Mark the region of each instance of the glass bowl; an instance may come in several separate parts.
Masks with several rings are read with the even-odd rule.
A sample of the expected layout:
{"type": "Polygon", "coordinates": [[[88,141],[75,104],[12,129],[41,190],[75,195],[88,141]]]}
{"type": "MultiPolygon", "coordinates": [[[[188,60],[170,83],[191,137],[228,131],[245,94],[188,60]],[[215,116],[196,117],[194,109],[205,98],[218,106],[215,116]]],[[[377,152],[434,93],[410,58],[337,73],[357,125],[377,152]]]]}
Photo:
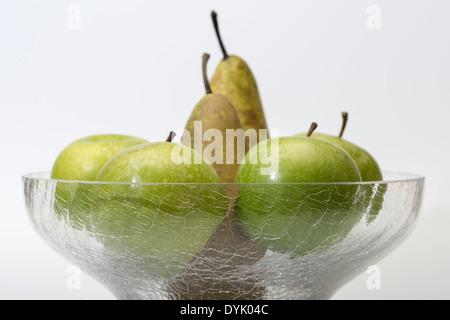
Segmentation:
{"type": "Polygon", "coordinates": [[[424,177],[413,174],[384,172],[384,181],[361,183],[231,184],[164,184],[87,182],[51,180],[48,173],[34,173],[23,176],[26,207],[32,224],[45,241],[64,257],[98,280],[110,290],[117,299],[202,299],[215,300],[252,299],[329,299],[344,284],[396,248],[415,226],[422,201],[424,177]]]}

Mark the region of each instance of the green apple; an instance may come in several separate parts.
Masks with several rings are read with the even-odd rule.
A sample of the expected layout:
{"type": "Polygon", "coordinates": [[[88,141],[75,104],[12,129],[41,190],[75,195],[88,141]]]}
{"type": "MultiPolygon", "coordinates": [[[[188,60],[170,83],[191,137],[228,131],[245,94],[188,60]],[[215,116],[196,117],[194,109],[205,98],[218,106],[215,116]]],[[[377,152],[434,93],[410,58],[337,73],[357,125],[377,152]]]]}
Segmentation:
{"type": "Polygon", "coordinates": [[[236,213],[246,233],[252,238],[273,251],[298,255],[304,255],[313,251],[328,248],[341,241],[359,221],[362,215],[358,183],[336,184],[342,182],[361,182],[361,177],[355,162],[345,150],[333,143],[308,136],[302,137],[287,137],[273,138],[261,142],[250,150],[237,173],[236,182],[241,184],[236,207],[236,213]],[[278,172],[270,174],[261,174],[261,169],[265,166],[261,160],[261,150],[277,150],[271,146],[278,143],[278,172]]]}
{"type": "Polygon", "coordinates": [[[53,166],[51,174],[52,179],[76,181],[95,181],[99,172],[107,162],[111,158],[120,151],[129,147],[149,142],[141,138],[131,136],[115,134],[102,134],[100,135],[93,135],[79,139],[71,143],[66,147],[62,151],[58,156],[53,166]]]}
{"type": "Polygon", "coordinates": [[[229,200],[220,185],[220,180],[213,166],[199,153],[192,148],[168,141],[144,144],[126,149],[109,160],[99,173],[96,188],[91,192],[92,204],[89,219],[89,228],[108,249],[116,252],[118,257],[133,257],[142,263],[141,267],[156,276],[168,276],[179,272],[189,264],[197,253],[201,251],[227,213],[229,200]],[[183,154],[182,163],[175,159],[179,153],[183,154]]]}
{"type": "MultiPolygon", "coordinates": [[[[348,112],[342,112],[342,116],[343,120],[341,130],[339,135],[335,135],[313,132],[311,136],[315,138],[320,138],[329,141],[338,145],[348,152],[355,162],[360,172],[362,181],[367,182],[375,182],[368,184],[364,184],[364,186],[366,197],[366,205],[368,208],[368,214],[367,219],[369,223],[376,217],[382,206],[383,199],[387,186],[386,184],[379,183],[383,178],[381,170],[375,158],[367,151],[363,148],[347,140],[343,139],[343,135],[348,119],[348,112]]],[[[305,136],[307,133],[302,133],[295,136],[305,136]]]]}
{"type": "Polygon", "coordinates": [[[85,202],[78,196],[78,203],[73,202],[76,191],[80,194],[87,193],[90,185],[82,182],[91,181],[95,181],[99,172],[109,159],[119,152],[129,147],[149,142],[144,139],[132,136],[116,134],[100,134],[85,137],[77,140],[71,143],[63,149],[55,160],[51,173],[51,178],[59,180],[56,185],[54,207],[57,217],[61,219],[68,220],[72,226],[78,229],[82,228],[85,221],[84,215],[77,215],[86,211],[83,209],[85,202]]]}
{"type": "MultiPolygon", "coordinates": [[[[348,113],[344,112],[342,113],[343,119],[343,124],[339,136],[329,134],[314,132],[311,135],[311,137],[324,139],[329,141],[338,145],[348,152],[355,162],[360,172],[362,181],[382,181],[382,173],[379,166],[377,162],[371,154],[367,151],[361,147],[349,141],[342,138],[343,134],[347,121],[348,117],[348,113]]],[[[305,136],[307,133],[302,133],[295,136],[305,136]]]]}

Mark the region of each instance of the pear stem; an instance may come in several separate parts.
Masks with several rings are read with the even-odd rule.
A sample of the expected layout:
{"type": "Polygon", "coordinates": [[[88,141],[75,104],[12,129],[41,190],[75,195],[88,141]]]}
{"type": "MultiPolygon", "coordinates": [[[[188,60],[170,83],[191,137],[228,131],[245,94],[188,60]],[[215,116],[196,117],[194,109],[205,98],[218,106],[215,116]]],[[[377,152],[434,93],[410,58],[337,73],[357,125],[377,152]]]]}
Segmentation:
{"type": "Polygon", "coordinates": [[[176,134],[174,131],[171,131],[169,135],[166,140],[166,142],[172,142],[172,141],[176,134]]]}
{"type": "Polygon", "coordinates": [[[225,60],[229,57],[222,41],[221,35],[220,35],[217,17],[217,14],[214,10],[213,12],[212,10],[211,15],[213,22],[214,28],[219,42],[224,58],[223,56],[223,60],[225,60]]]}
{"type": "Polygon", "coordinates": [[[202,70],[204,83],[206,94],[211,94],[212,92],[208,79],[207,74],[207,63],[209,59],[210,55],[206,53],[203,54],[202,65],[202,70]]]}
{"type": "Polygon", "coordinates": [[[348,113],[346,112],[342,112],[343,123],[342,124],[341,130],[339,136],[341,139],[342,137],[348,120],[348,113]]]}
{"type": "Polygon", "coordinates": [[[314,130],[318,127],[317,123],[313,122],[310,127],[309,130],[306,135],[308,137],[310,137],[314,130]]]}

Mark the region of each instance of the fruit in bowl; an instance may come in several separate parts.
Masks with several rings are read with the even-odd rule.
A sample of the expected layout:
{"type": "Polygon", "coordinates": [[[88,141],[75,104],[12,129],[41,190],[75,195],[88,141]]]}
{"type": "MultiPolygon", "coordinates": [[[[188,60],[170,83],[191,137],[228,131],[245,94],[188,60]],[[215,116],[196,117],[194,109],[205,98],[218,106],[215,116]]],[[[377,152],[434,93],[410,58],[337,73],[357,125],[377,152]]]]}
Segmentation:
{"type": "Polygon", "coordinates": [[[254,130],[257,137],[254,141],[249,141],[249,147],[251,147],[256,143],[261,141],[269,136],[267,130],[268,129],[259,91],[255,77],[248,64],[240,57],[236,55],[229,55],[227,52],[223,43],[218,24],[217,14],[214,10],[211,14],[216,35],[222,51],[223,57],[222,61],[218,64],[210,82],[211,88],[214,93],[224,95],[229,99],[236,109],[239,115],[244,131],[250,130],[254,130]]]}
{"type": "Polygon", "coordinates": [[[100,134],[85,137],[77,140],[71,143],[62,150],[56,159],[53,166],[51,174],[51,179],[75,181],[95,181],[99,172],[109,159],[119,152],[129,147],[149,142],[147,140],[137,137],[127,135],[115,134],[100,134]]]}
{"type": "MultiPolygon", "coordinates": [[[[329,141],[338,145],[348,152],[355,162],[360,172],[362,181],[382,181],[382,173],[378,164],[374,157],[367,151],[363,148],[343,138],[343,134],[348,120],[348,112],[342,112],[342,116],[343,120],[340,133],[339,135],[333,135],[324,133],[314,132],[311,135],[311,137],[323,139],[329,141]]],[[[301,133],[295,136],[305,136],[307,133],[301,133]]]]}
{"type": "Polygon", "coordinates": [[[139,138],[115,135],[97,135],[78,140],[63,151],[56,161],[52,171],[54,181],[26,179],[27,206],[39,231],[77,262],[108,285],[120,297],[202,299],[227,299],[302,298],[321,297],[353,272],[356,264],[365,265],[369,257],[380,257],[380,247],[392,244],[414,219],[421,199],[422,183],[411,183],[407,189],[403,181],[389,190],[385,219],[379,219],[375,228],[354,229],[365,215],[371,223],[381,209],[384,182],[377,163],[366,151],[342,138],[347,116],[339,136],[316,133],[314,124],[307,133],[292,137],[268,137],[266,120],[255,78],[246,62],[237,55],[228,55],[219,33],[217,15],[213,11],[212,18],[223,56],[209,83],[206,74],[206,63],[208,56],[204,54],[203,71],[206,93],[198,102],[186,122],[185,129],[191,136],[177,144],[172,142],[173,134],[164,142],[150,142],[139,138]],[[235,146],[228,148],[229,140],[207,139],[226,136],[228,130],[252,132],[259,136],[245,142],[243,164],[235,146]],[[196,145],[195,134],[198,121],[202,124],[200,135],[203,139],[196,145]],[[320,278],[335,282],[324,286],[320,278]],[[308,258],[303,256],[319,251],[319,255],[308,258]],[[59,220],[52,219],[55,211],[59,220]]]}
{"type": "Polygon", "coordinates": [[[89,193],[91,203],[87,221],[88,229],[105,247],[121,256],[128,255],[139,257],[146,266],[148,272],[158,276],[167,276],[181,271],[205,245],[228,211],[228,199],[220,185],[218,175],[212,166],[194,149],[178,144],[173,143],[170,136],[167,141],[143,144],[125,149],[110,159],[100,171],[89,193]],[[178,163],[172,158],[181,154],[185,163],[178,163]]]}
{"type": "Polygon", "coordinates": [[[326,140],[313,138],[312,133],[317,126],[314,122],[305,137],[279,137],[262,141],[248,152],[245,162],[239,169],[235,181],[241,184],[237,201],[236,214],[249,237],[271,250],[298,256],[320,249],[326,249],[340,242],[362,218],[362,205],[359,184],[361,177],[355,161],[340,147],[326,140]],[[267,174],[260,174],[264,166],[261,160],[261,154],[278,149],[278,170],[267,174]],[[272,144],[278,145],[275,149],[272,144]]]}
{"type": "MultiPolygon", "coordinates": [[[[358,167],[363,182],[374,182],[372,183],[366,183],[361,186],[364,195],[366,206],[369,210],[367,217],[367,222],[370,223],[374,221],[382,207],[383,198],[387,188],[387,184],[379,183],[382,181],[383,177],[380,167],[374,157],[365,149],[343,138],[344,133],[348,119],[348,112],[342,112],[342,125],[339,135],[326,134],[326,133],[313,132],[311,136],[329,141],[336,144],[344,149],[353,159],[358,167]]],[[[295,136],[305,136],[307,133],[302,133],[295,136]]]]}
{"type": "Polygon", "coordinates": [[[228,211],[228,199],[219,183],[220,179],[212,165],[192,148],[172,142],[174,135],[172,131],[166,141],[151,143],[143,139],[128,136],[110,135],[97,135],[77,140],[62,151],[54,164],[51,177],[57,180],[55,194],[54,208],[59,219],[70,224],[73,229],[87,232],[92,235],[108,249],[116,253],[118,257],[130,254],[141,259],[155,274],[164,275],[180,271],[205,245],[228,211]]]}
{"type": "Polygon", "coordinates": [[[134,136],[118,134],[97,134],[78,139],[69,144],[60,152],[55,161],[52,168],[51,175],[52,179],[59,180],[56,186],[54,207],[57,214],[60,219],[67,219],[73,227],[79,230],[83,228],[83,219],[79,218],[78,213],[85,211],[83,199],[79,196],[88,190],[76,190],[86,188],[90,185],[76,184],[70,182],[75,181],[95,181],[99,172],[109,159],[119,152],[129,147],[149,142],[147,140],[134,136]],[[78,191],[78,199],[74,203],[74,196],[78,191]]]}
{"type": "Polygon", "coordinates": [[[192,111],[188,120],[185,126],[185,131],[181,143],[193,148],[197,151],[202,153],[215,169],[222,183],[233,183],[241,159],[249,149],[244,143],[242,150],[239,150],[240,146],[233,139],[229,139],[227,132],[240,132],[244,133],[240,118],[235,108],[228,98],[221,94],[214,93],[211,89],[207,76],[207,63],[209,59],[209,54],[205,53],[202,60],[202,71],[206,94],[199,101],[192,111]],[[202,137],[201,142],[197,137],[202,137]]]}

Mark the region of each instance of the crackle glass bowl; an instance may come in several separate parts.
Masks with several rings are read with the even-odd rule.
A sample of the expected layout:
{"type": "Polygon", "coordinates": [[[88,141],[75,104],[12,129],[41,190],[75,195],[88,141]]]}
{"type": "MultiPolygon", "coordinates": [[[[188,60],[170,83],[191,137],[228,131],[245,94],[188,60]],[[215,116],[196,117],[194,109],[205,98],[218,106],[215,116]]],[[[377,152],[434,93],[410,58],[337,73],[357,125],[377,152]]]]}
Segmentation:
{"type": "Polygon", "coordinates": [[[32,224],[48,245],[102,283],[119,299],[219,299],[223,300],[244,299],[328,299],[347,282],[396,248],[415,227],[422,201],[425,177],[413,174],[385,172],[383,181],[362,183],[230,184],[164,184],[87,182],[52,180],[48,172],[23,175],[26,208],[32,224]]]}

